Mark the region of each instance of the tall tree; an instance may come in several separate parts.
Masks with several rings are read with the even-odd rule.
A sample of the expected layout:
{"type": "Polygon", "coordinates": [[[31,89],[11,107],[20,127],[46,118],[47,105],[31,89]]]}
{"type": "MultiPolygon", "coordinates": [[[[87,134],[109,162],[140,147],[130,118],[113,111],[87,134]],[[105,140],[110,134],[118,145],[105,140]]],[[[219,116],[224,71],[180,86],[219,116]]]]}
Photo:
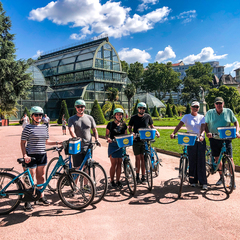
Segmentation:
{"type": "Polygon", "coordinates": [[[144,71],[143,78],[143,83],[141,86],[142,89],[148,92],[152,92],[153,91],[157,92],[156,96],[161,99],[165,97],[166,93],[172,91],[176,91],[182,81],[179,78],[180,73],[175,72],[172,68],[172,64],[170,62],[166,64],[156,62],[154,63],[149,63],[146,70],[144,71]]]}
{"type": "Polygon", "coordinates": [[[172,94],[170,92],[169,100],[168,98],[167,103],[169,103],[171,105],[175,104],[174,103],[174,101],[172,97],[172,94]]]}
{"type": "Polygon", "coordinates": [[[68,123],[69,116],[70,118],[67,106],[66,100],[62,100],[61,105],[61,107],[58,120],[57,122],[58,124],[62,124],[62,120],[63,114],[65,119],[68,123]]]}
{"type": "Polygon", "coordinates": [[[123,73],[124,72],[128,73],[129,68],[129,64],[125,61],[120,61],[121,63],[123,73]]]}
{"type": "Polygon", "coordinates": [[[119,98],[119,92],[117,88],[109,87],[107,90],[108,100],[112,102],[113,101],[117,101],[119,98]]]}
{"type": "Polygon", "coordinates": [[[130,114],[130,102],[132,98],[136,92],[136,88],[135,88],[134,84],[130,83],[132,84],[127,84],[124,90],[124,94],[125,94],[128,100],[128,114],[130,117],[131,112],[130,114]]]}
{"type": "Polygon", "coordinates": [[[15,108],[17,104],[17,100],[21,97],[22,99],[26,98],[28,94],[27,90],[31,88],[31,84],[32,80],[30,74],[25,73],[29,65],[23,60],[15,61],[15,55],[14,34],[9,33],[12,27],[10,18],[6,14],[4,10],[1,1],[0,4],[0,94],[0,108],[2,112],[10,111],[15,108]]]}
{"type": "Polygon", "coordinates": [[[142,80],[144,69],[143,64],[139,63],[140,62],[136,62],[131,64],[130,63],[130,67],[128,71],[128,77],[133,84],[134,84],[136,89],[140,88],[142,84],[142,80]]]}
{"type": "Polygon", "coordinates": [[[95,100],[93,105],[92,108],[90,115],[93,117],[97,125],[98,124],[103,124],[105,123],[105,119],[103,113],[99,104],[97,100],[95,100]]]}
{"type": "Polygon", "coordinates": [[[203,64],[199,62],[196,62],[194,66],[188,67],[190,68],[186,70],[186,76],[183,81],[184,87],[182,91],[182,97],[183,102],[187,103],[193,99],[197,99],[199,101],[201,98],[201,87],[204,91],[204,92],[208,91],[212,86],[212,80],[214,76],[212,72],[213,69],[209,63],[203,64]]]}

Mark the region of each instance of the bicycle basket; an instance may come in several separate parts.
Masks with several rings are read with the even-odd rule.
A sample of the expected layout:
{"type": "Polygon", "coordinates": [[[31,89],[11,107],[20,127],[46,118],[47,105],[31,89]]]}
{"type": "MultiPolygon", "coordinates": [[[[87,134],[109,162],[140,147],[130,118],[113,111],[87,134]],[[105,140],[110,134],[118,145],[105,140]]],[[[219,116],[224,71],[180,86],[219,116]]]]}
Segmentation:
{"type": "Polygon", "coordinates": [[[178,133],[178,144],[188,146],[193,146],[195,143],[196,137],[197,139],[197,134],[191,133],[178,133]]]}
{"type": "Polygon", "coordinates": [[[231,138],[236,138],[236,127],[221,127],[217,128],[217,129],[219,133],[219,137],[222,139],[231,138]]]}
{"type": "Polygon", "coordinates": [[[138,129],[140,135],[140,139],[144,140],[149,139],[150,139],[150,140],[155,138],[156,130],[156,129],[143,128],[139,128],[141,129],[138,129]]]}
{"type": "Polygon", "coordinates": [[[134,145],[133,144],[133,134],[124,134],[126,135],[115,136],[115,138],[117,142],[119,148],[130,146],[134,145]]]}
{"type": "Polygon", "coordinates": [[[64,150],[66,155],[73,155],[78,154],[81,150],[81,143],[80,138],[72,138],[68,140],[63,142],[63,144],[64,150]]]}

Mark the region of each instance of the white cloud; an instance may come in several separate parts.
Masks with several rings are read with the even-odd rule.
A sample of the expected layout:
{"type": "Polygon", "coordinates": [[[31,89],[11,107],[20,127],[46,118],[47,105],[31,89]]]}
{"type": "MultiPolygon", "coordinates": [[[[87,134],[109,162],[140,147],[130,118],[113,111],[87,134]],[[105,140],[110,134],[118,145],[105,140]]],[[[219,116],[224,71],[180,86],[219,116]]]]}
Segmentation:
{"type": "Polygon", "coordinates": [[[226,75],[227,74],[229,73],[233,76],[235,76],[235,71],[233,70],[240,68],[240,62],[236,61],[235,62],[228,64],[225,65],[225,69],[224,70],[226,75]],[[230,69],[226,70],[228,67],[230,69]]]}
{"type": "Polygon", "coordinates": [[[140,11],[141,12],[145,10],[149,9],[149,8],[148,4],[150,4],[154,5],[158,3],[158,0],[142,0],[142,4],[138,5],[137,11],[140,11]]]}
{"type": "Polygon", "coordinates": [[[122,48],[118,53],[121,60],[124,60],[130,64],[131,63],[133,63],[137,61],[141,63],[148,63],[148,61],[151,57],[151,55],[147,52],[144,50],[142,50],[134,48],[131,50],[128,49],[130,48],[122,48]]]}
{"type": "Polygon", "coordinates": [[[37,50],[37,53],[31,58],[36,58],[40,57],[40,55],[44,52],[40,50],[37,50]]]}
{"type": "Polygon", "coordinates": [[[155,61],[162,62],[168,59],[175,58],[176,58],[176,55],[174,51],[173,51],[171,46],[170,45],[163,50],[165,51],[159,51],[156,56],[155,59],[155,61]]]}
{"type": "MultiPolygon", "coordinates": [[[[104,4],[101,5],[100,0],[58,0],[54,2],[51,2],[44,7],[35,9],[30,12],[29,17],[30,20],[41,21],[47,19],[59,25],[63,25],[72,24],[72,27],[81,27],[80,33],[75,33],[71,35],[71,39],[83,39],[88,35],[93,33],[102,34],[107,34],[111,37],[117,38],[139,32],[147,31],[153,28],[156,23],[166,21],[171,10],[167,7],[163,7],[142,16],[134,14],[131,18],[129,14],[132,8],[121,6],[121,2],[114,2],[108,1],[104,4]]],[[[147,0],[150,2],[156,2],[153,0],[147,0]]]]}
{"type": "Polygon", "coordinates": [[[177,16],[175,17],[178,19],[183,19],[182,23],[186,23],[191,22],[193,18],[196,18],[197,14],[196,15],[196,10],[189,10],[191,11],[186,11],[181,13],[177,16]]]}
{"type": "Polygon", "coordinates": [[[178,61],[182,61],[186,64],[192,64],[199,61],[200,62],[213,61],[225,58],[228,54],[220,55],[216,55],[211,47],[204,47],[199,54],[195,55],[193,54],[188,56],[183,59],[182,59],[178,61]]]}

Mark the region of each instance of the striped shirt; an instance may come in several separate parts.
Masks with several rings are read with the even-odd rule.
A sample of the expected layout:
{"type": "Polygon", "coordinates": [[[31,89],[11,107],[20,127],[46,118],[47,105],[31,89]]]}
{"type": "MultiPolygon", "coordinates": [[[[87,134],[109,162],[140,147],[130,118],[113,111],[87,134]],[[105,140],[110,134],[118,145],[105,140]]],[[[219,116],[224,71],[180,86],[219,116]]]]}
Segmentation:
{"type": "Polygon", "coordinates": [[[27,141],[27,145],[26,150],[28,154],[42,154],[46,153],[45,148],[46,150],[46,140],[49,139],[49,135],[47,126],[45,125],[36,125],[28,124],[24,129],[22,133],[21,140],[27,141]]]}

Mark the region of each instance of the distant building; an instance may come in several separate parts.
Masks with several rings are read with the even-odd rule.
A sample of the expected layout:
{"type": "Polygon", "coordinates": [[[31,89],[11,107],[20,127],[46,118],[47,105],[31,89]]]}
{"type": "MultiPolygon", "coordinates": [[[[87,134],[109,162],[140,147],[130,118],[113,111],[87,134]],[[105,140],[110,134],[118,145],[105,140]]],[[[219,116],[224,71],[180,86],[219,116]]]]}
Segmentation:
{"type": "Polygon", "coordinates": [[[222,86],[220,85],[225,85],[229,87],[233,87],[237,88],[239,84],[230,74],[225,74],[224,76],[223,74],[219,80],[219,85],[222,86]]]}
{"type": "Polygon", "coordinates": [[[240,82],[240,68],[234,70],[236,74],[236,78],[235,78],[237,82],[240,82]]]}

